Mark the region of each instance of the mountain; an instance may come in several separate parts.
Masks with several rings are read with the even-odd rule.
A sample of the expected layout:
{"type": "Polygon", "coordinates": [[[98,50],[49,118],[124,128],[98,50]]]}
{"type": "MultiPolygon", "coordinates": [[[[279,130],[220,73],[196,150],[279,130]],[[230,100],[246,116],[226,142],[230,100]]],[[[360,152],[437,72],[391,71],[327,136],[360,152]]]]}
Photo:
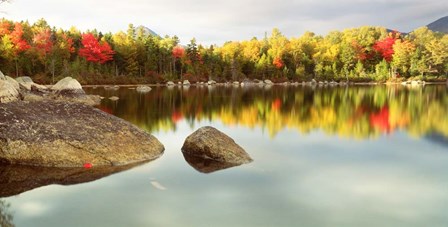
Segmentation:
{"type": "Polygon", "coordinates": [[[428,29],[439,32],[448,33],[448,16],[441,18],[427,25],[428,29]]]}
{"type": "Polygon", "coordinates": [[[141,28],[143,28],[145,35],[160,36],[152,30],[146,27],[141,25],[142,26],[137,27],[136,31],[137,29],[137,31],[141,28]]]}

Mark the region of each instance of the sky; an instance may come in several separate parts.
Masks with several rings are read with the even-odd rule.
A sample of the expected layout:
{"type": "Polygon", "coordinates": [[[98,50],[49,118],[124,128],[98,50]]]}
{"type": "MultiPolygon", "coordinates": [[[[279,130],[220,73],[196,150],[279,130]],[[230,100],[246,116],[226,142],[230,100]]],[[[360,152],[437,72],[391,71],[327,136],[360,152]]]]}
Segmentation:
{"type": "Polygon", "coordinates": [[[78,0],[74,1],[58,0],[11,0],[11,3],[4,3],[0,5],[1,17],[17,21],[27,20],[32,23],[43,17],[52,26],[68,29],[73,25],[82,31],[95,28],[103,33],[110,32],[125,31],[130,23],[136,26],[142,25],[151,29],[161,36],[170,35],[177,35],[184,44],[188,43],[194,36],[199,43],[207,45],[214,44],[219,45],[230,40],[246,40],[254,37],[263,38],[266,32],[269,34],[273,28],[279,28],[282,33],[288,37],[298,37],[306,31],[311,31],[325,36],[329,31],[368,25],[382,26],[404,32],[408,32],[414,29],[425,25],[441,17],[448,16],[448,5],[445,0],[293,0],[128,0],[124,1],[108,0],[78,0]]]}

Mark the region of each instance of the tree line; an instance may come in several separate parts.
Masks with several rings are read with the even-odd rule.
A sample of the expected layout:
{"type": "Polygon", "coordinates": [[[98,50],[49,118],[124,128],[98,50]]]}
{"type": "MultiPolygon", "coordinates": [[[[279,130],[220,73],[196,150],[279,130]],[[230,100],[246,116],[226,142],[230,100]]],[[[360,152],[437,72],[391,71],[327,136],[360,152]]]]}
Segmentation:
{"type": "Polygon", "coordinates": [[[429,80],[434,79],[446,79],[448,74],[448,35],[431,31],[425,27],[419,28],[408,34],[403,34],[380,27],[366,26],[338,31],[333,31],[323,36],[306,31],[301,37],[287,38],[277,29],[273,29],[272,33],[261,39],[254,38],[250,40],[227,42],[220,46],[216,45],[205,46],[198,44],[194,38],[186,45],[181,45],[178,36],[169,36],[161,37],[150,33],[143,27],[136,27],[130,24],[126,32],[104,33],[93,30],[82,32],[75,27],[65,30],[52,27],[43,19],[31,24],[27,21],[18,22],[2,19],[0,23],[0,62],[2,71],[13,77],[27,76],[44,83],[49,83],[66,76],[72,76],[84,83],[156,83],[170,80],[177,81],[187,79],[194,82],[210,80],[227,81],[249,79],[270,79],[276,81],[304,81],[314,79],[320,80],[383,81],[412,78],[429,80]]]}

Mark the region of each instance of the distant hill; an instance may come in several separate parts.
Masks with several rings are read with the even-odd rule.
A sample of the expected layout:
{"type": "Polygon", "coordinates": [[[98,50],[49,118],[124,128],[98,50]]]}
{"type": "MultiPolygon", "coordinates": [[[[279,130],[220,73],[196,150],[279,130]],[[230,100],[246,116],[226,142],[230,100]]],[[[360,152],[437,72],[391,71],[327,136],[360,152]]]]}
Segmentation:
{"type": "Polygon", "coordinates": [[[137,29],[137,32],[140,28],[144,28],[143,29],[145,33],[145,35],[160,36],[152,30],[146,27],[141,25],[142,26],[137,27],[136,31],[137,29]]]}
{"type": "Polygon", "coordinates": [[[448,16],[441,18],[427,25],[428,29],[439,32],[448,33],[448,16]]]}

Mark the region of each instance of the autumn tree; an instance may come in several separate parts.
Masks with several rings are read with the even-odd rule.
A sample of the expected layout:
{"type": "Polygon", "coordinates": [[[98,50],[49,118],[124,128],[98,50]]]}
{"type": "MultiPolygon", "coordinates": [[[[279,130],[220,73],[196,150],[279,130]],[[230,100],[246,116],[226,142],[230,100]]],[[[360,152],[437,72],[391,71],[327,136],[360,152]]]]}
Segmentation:
{"type": "Polygon", "coordinates": [[[14,24],[14,28],[11,32],[5,28],[10,27],[7,22],[3,22],[2,29],[3,36],[1,38],[1,42],[0,46],[1,56],[6,59],[15,62],[15,66],[16,76],[20,75],[19,74],[19,66],[18,59],[19,61],[19,56],[31,47],[27,41],[23,37],[23,33],[22,24],[18,22],[14,24]]]}
{"type": "Polygon", "coordinates": [[[396,40],[393,46],[393,52],[391,66],[392,64],[392,76],[395,76],[395,71],[398,70],[403,74],[408,73],[409,67],[410,69],[411,59],[413,54],[415,50],[415,46],[410,41],[406,40],[402,41],[399,39],[397,40],[396,40]]]}
{"type": "MultiPolygon", "coordinates": [[[[173,48],[172,52],[172,56],[174,57],[175,62],[175,66],[178,65],[179,65],[180,74],[180,78],[182,81],[183,71],[183,65],[185,61],[185,59],[186,53],[185,55],[185,50],[182,46],[178,45],[177,46],[173,48]]],[[[175,68],[177,68],[176,66],[175,68]]]]}
{"type": "Polygon", "coordinates": [[[92,33],[87,33],[82,35],[82,43],[83,47],[78,52],[80,56],[84,57],[87,61],[97,63],[103,64],[113,59],[113,56],[115,52],[113,51],[108,43],[104,41],[98,42],[98,41],[94,36],[92,33]]]}
{"type": "Polygon", "coordinates": [[[375,51],[379,53],[382,57],[382,58],[388,62],[390,62],[392,59],[392,55],[394,54],[394,50],[393,47],[398,37],[394,35],[391,34],[391,35],[384,39],[376,41],[373,47],[375,51]]]}

